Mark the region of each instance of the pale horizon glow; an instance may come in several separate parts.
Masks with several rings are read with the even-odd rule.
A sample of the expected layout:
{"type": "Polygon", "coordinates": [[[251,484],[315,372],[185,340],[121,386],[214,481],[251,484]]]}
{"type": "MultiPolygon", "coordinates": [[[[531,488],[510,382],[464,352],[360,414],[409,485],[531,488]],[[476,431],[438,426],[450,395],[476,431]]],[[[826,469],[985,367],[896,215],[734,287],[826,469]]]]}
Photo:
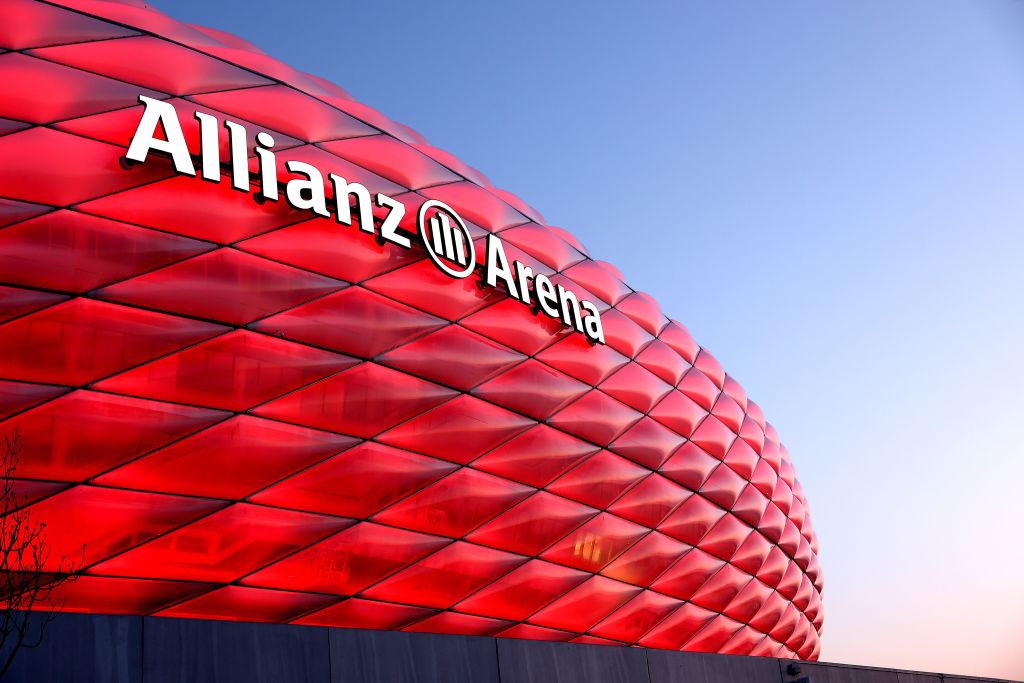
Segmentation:
{"type": "Polygon", "coordinates": [[[240,0],[165,2],[156,4],[176,18],[233,32],[296,68],[322,76],[468,162],[578,236],[594,255],[620,267],[633,287],[650,293],[710,349],[764,409],[794,458],[822,544],[826,612],[822,660],[1024,680],[1023,400],[1024,370],[1024,5],[1016,0],[924,0],[668,2],[627,5],[609,2],[393,3],[305,1],[257,5],[240,0]]]}

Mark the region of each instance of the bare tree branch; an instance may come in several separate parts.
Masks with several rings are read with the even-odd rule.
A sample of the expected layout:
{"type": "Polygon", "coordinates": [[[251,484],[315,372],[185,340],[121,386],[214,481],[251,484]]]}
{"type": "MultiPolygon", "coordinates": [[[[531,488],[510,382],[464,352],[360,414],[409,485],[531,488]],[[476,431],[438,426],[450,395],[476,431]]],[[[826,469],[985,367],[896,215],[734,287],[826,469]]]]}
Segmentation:
{"type": "Polygon", "coordinates": [[[76,562],[65,555],[51,563],[51,546],[47,540],[45,523],[37,518],[27,501],[19,496],[16,472],[23,443],[16,430],[12,436],[4,436],[0,458],[0,560],[0,679],[7,673],[20,649],[36,647],[41,643],[46,627],[64,607],[65,601],[59,595],[61,586],[77,578],[84,560],[84,545],[82,557],[76,562]]]}

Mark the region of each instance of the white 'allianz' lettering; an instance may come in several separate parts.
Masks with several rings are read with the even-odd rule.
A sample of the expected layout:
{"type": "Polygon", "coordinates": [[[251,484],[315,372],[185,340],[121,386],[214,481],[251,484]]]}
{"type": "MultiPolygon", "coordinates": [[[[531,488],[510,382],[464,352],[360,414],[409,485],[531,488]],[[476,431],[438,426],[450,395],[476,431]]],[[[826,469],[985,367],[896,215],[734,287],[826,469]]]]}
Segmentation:
{"type": "MultiPolygon", "coordinates": [[[[361,231],[373,234],[382,241],[407,249],[412,247],[411,236],[399,227],[408,210],[403,203],[381,192],[373,196],[365,186],[329,172],[325,174],[315,166],[298,160],[285,160],[284,167],[291,176],[284,185],[283,199],[293,208],[336,220],[341,225],[352,226],[356,220],[361,231]],[[374,220],[374,206],[384,214],[378,226],[374,220]],[[334,199],[327,197],[328,182],[334,199]]],[[[485,286],[504,288],[512,298],[582,333],[593,343],[605,344],[600,312],[592,302],[580,299],[571,291],[516,259],[509,262],[502,239],[493,233],[486,236],[486,256],[480,276],[485,286]]],[[[126,155],[127,160],[143,164],[152,152],[168,155],[177,173],[194,177],[197,173],[195,160],[189,151],[177,110],[171,103],[140,95],[139,100],[145,108],[126,155]],[[157,131],[162,128],[164,137],[158,137],[157,131]]],[[[229,157],[228,168],[232,188],[249,193],[251,184],[248,151],[251,143],[256,158],[259,186],[253,197],[257,202],[280,201],[281,195],[273,136],[265,130],[252,134],[240,123],[224,119],[223,125],[227,132],[229,157]]],[[[193,113],[200,126],[199,175],[203,181],[221,183],[223,169],[219,140],[219,126],[216,116],[200,111],[193,113]]],[[[474,248],[459,241],[443,251],[448,260],[465,260],[465,252],[458,247],[474,248]]],[[[450,227],[447,216],[442,213],[429,218],[435,231],[450,227]]],[[[421,210],[418,221],[427,221],[426,212],[421,210]]],[[[443,205],[446,212],[457,218],[450,207],[443,205]]],[[[450,241],[454,240],[448,230],[443,235],[450,241]]],[[[450,275],[456,270],[440,267],[450,275]]]]}

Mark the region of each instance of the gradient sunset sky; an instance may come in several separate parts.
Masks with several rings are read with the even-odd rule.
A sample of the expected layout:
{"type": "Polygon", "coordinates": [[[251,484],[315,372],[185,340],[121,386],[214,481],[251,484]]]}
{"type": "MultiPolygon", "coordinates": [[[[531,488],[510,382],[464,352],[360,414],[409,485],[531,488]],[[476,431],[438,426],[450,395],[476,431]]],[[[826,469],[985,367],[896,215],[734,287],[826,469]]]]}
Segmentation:
{"type": "Polygon", "coordinates": [[[1019,0],[775,0],[655,2],[387,2],[166,0],[154,4],[176,18],[233,32],[293,66],[327,79],[465,160],[578,236],[594,255],[619,265],[632,287],[652,293],[740,381],[777,428],[799,469],[822,545],[826,615],[822,660],[1024,679],[1024,104],[1024,3],[1019,0]]]}

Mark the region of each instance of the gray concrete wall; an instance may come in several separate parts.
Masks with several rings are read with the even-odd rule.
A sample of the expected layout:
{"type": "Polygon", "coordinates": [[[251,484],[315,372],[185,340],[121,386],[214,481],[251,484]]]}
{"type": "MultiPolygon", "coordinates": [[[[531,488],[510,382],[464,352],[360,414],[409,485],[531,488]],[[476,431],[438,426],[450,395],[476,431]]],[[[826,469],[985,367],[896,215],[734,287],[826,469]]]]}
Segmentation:
{"type": "Polygon", "coordinates": [[[334,683],[795,683],[902,683],[976,683],[995,680],[818,663],[798,663],[800,673],[789,673],[790,660],[781,660],[505,639],[147,617],[61,614],[49,626],[41,646],[20,652],[4,681],[42,683],[334,683]]]}

